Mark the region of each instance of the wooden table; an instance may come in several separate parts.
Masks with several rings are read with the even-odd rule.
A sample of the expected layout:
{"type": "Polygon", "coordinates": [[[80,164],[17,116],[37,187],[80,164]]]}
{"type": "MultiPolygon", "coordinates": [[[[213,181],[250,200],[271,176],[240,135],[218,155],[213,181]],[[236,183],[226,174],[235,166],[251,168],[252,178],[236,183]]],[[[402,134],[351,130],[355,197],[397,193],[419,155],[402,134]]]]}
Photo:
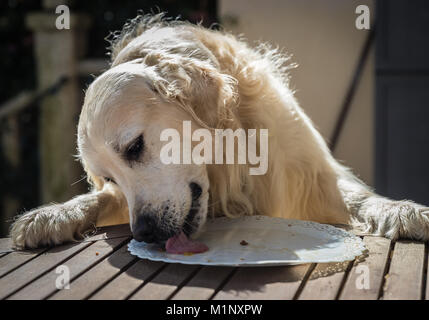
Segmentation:
{"type": "Polygon", "coordinates": [[[212,299],[216,300],[227,299],[422,299],[429,298],[429,288],[427,284],[428,266],[428,247],[423,243],[408,241],[398,241],[394,243],[387,239],[376,237],[363,237],[370,254],[364,261],[359,263],[349,262],[338,272],[322,277],[316,276],[336,266],[331,264],[310,264],[295,266],[247,268],[194,266],[177,264],[167,264],[138,259],[127,252],[127,244],[131,238],[129,227],[125,225],[101,228],[96,234],[81,242],[24,252],[10,251],[10,239],[0,239],[0,299],[212,299]],[[69,289],[56,289],[60,284],[65,271],[70,277],[69,289]]]}

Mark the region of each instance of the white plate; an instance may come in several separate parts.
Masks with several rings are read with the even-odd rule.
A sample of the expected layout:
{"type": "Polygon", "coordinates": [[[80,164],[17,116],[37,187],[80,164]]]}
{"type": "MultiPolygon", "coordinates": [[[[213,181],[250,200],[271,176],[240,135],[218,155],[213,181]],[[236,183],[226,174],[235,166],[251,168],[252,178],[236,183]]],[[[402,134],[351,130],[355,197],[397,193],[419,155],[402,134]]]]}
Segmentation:
{"type": "Polygon", "coordinates": [[[252,266],[285,265],[312,263],[321,263],[349,261],[362,254],[367,250],[360,238],[341,229],[328,225],[305,221],[293,220],[261,216],[248,216],[235,219],[225,218],[225,217],[207,220],[206,231],[197,239],[210,247],[208,252],[188,256],[177,254],[170,254],[163,251],[157,245],[132,240],[127,247],[130,253],[144,259],[174,263],[221,266],[252,266]],[[241,240],[247,241],[248,245],[240,245],[241,240]]]}

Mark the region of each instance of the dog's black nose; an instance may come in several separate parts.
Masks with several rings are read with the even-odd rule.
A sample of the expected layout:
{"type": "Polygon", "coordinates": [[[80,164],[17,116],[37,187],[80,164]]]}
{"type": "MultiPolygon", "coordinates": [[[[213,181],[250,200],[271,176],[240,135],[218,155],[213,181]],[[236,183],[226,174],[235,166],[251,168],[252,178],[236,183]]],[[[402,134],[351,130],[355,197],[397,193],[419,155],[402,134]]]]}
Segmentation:
{"type": "Polygon", "coordinates": [[[192,200],[194,201],[198,200],[202,193],[202,189],[199,184],[192,182],[191,184],[190,182],[190,187],[192,194],[192,200]]]}
{"type": "Polygon", "coordinates": [[[134,223],[133,234],[134,239],[140,242],[143,241],[147,243],[157,242],[157,224],[154,218],[150,216],[146,215],[141,215],[143,216],[139,216],[135,224],[134,223]]]}

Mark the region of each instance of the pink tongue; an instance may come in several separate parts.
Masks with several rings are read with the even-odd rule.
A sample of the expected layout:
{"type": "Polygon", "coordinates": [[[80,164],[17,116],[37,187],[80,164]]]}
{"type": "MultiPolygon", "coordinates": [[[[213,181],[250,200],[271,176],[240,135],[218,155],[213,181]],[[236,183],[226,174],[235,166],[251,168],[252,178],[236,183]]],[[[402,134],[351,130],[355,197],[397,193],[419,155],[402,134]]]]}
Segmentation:
{"type": "Polygon", "coordinates": [[[165,246],[168,253],[174,253],[178,254],[189,253],[201,253],[206,251],[210,249],[204,244],[196,241],[190,240],[182,231],[181,233],[168,239],[165,246]]]}

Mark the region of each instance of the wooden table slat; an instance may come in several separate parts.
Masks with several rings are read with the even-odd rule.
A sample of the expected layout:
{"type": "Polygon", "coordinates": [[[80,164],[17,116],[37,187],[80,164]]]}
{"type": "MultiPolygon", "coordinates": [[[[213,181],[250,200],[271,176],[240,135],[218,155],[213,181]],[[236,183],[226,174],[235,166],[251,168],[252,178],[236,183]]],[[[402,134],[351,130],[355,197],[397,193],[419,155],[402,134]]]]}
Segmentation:
{"type": "Polygon", "coordinates": [[[346,270],[352,262],[347,262],[345,263],[331,263],[317,264],[310,277],[305,284],[298,298],[300,300],[335,300],[337,295],[340,290],[346,275],[346,270]]]}
{"type": "Polygon", "coordinates": [[[392,258],[389,270],[385,278],[385,284],[383,290],[383,300],[395,300],[399,299],[416,300],[421,299],[423,278],[425,248],[424,244],[412,241],[397,241],[395,244],[392,258]]]}
{"type": "Polygon", "coordinates": [[[377,300],[380,292],[389,258],[391,242],[389,239],[380,237],[364,236],[364,242],[370,254],[365,259],[365,261],[355,264],[350,272],[346,282],[339,298],[342,300],[377,300]],[[369,277],[367,279],[363,278],[367,276],[369,277]],[[369,288],[365,288],[366,284],[369,288]],[[369,280],[368,283],[364,281],[369,280]]]}
{"type": "Polygon", "coordinates": [[[105,299],[114,300],[122,300],[127,298],[162,268],[166,265],[161,262],[146,260],[139,260],[107,284],[92,296],[88,299],[93,300],[100,300],[105,299]]]}
{"type": "Polygon", "coordinates": [[[0,278],[4,276],[8,273],[17,268],[28,262],[36,257],[41,253],[47,249],[37,249],[30,251],[23,251],[11,252],[7,254],[5,252],[5,256],[0,259],[0,278]]]}
{"type": "Polygon", "coordinates": [[[129,224],[121,224],[123,225],[108,226],[102,227],[98,227],[94,235],[87,236],[83,241],[91,241],[104,240],[122,237],[128,237],[132,236],[132,235],[129,224]]]}
{"type": "Polygon", "coordinates": [[[53,296],[48,298],[54,300],[67,299],[71,299],[75,300],[80,299],[84,299],[94,292],[96,290],[116,276],[124,268],[136,258],[128,253],[127,243],[123,245],[123,246],[99,263],[79,277],[70,284],[70,289],[62,290],[57,291],[53,296]]]}
{"type": "MultiPolygon", "coordinates": [[[[4,298],[43,274],[52,268],[66,260],[71,256],[91,245],[90,241],[85,243],[72,243],[65,245],[52,248],[26,263],[18,269],[13,271],[0,279],[0,299],[4,298]]],[[[11,252],[5,259],[12,254],[11,252]]],[[[18,251],[17,254],[21,254],[18,251]]]]}
{"type": "Polygon", "coordinates": [[[195,265],[173,264],[169,264],[158,274],[149,282],[141,288],[129,298],[132,300],[162,300],[166,299],[176,291],[179,287],[182,284],[196,271],[201,267],[195,265]]]}
{"type": "Polygon", "coordinates": [[[310,264],[282,267],[252,267],[240,268],[231,278],[226,284],[214,297],[215,300],[234,299],[292,299],[295,295],[302,281],[309,270],[310,264]]]}
{"type": "Polygon", "coordinates": [[[213,296],[213,295],[226,278],[236,269],[232,267],[215,267],[207,266],[199,270],[197,274],[182,288],[174,295],[172,299],[177,300],[206,300],[213,296]]]}
{"type": "MultiPolygon", "coordinates": [[[[96,242],[83,250],[60,265],[68,267],[69,271],[70,281],[71,281],[82,272],[95,264],[117,249],[129,238],[127,236],[122,238],[114,238],[96,242]]],[[[8,298],[9,299],[43,299],[47,297],[51,294],[57,291],[56,282],[60,274],[56,272],[56,268],[41,277],[31,283],[19,291],[8,298]]]]}
{"type": "Polygon", "coordinates": [[[9,238],[0,238],[0,252],[1,254],[13,251],[12,246],[12,240],[9,238]]]}
{"type": "Polygon", "coordinates": [[[426,249],[425,253],[426,257],[426,285],[425,300],[429,300],[429,242],[426,242],[426,249]]]}

